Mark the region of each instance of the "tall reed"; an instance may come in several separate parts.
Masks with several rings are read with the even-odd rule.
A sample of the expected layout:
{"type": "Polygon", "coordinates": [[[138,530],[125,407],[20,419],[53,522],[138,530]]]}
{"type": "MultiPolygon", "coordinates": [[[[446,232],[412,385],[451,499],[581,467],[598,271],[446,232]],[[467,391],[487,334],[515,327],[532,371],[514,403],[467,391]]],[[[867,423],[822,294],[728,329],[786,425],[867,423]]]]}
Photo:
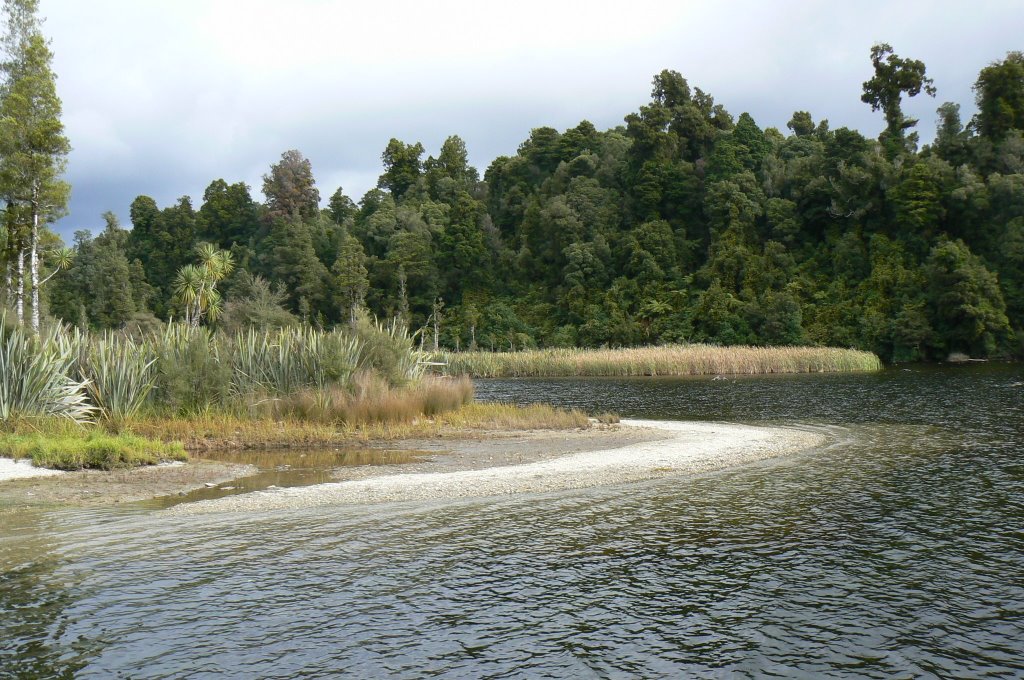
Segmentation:
{"type": "Polygon", "coordinates": [[[881,369],[881,362],[873,353],[848,349],[824,347],[770,347],[736,346],[724,347],[702,344],[617,349],[551,349],[514,352],[442,352],[437,358],[446,374],[480,377],[641,376],[659,376],[872,371],[881,369]]]}

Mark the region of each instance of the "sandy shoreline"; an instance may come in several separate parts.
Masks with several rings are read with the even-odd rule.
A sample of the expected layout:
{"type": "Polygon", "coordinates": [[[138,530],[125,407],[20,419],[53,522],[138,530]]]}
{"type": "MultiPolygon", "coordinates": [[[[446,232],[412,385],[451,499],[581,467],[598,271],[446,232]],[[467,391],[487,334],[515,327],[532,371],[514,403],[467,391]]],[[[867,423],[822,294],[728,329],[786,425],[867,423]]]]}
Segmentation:
{"type": "Polygon", "coordinates": [[[0,482],[11,480],[62,475],[62,471],[36,467],[29,460],[14,460],[6,458],[0,458],[0,482]]]}
{"type": "Polygon", "coordinates": [[[579,451],[526,463],[438,472],[400,473],[310,486],[270,490],[175,506],[166,511],[175,514],[266,511],[338,505],[449,498],[481,497],[519,493],[533,493],[638,481],[676,474],[706,472],[796,452],[824,443],[823,435],[796,429],[712,423],[632,420],[623,422],[625,432],[638,428],[646,432],[639,439],[611,449],[579,451]]]}
{"type": "MultiPolygon", "coordinates": [[[[0,478],[0,515],[32,508],[97,507],[146,500],[161,496],[171,496],[201,488],[211,484],[221,484],[256,472],[255,466],[199,460],[183,464],[168,464],[114,471],[86,470],[67,472],[29,467],[35,476],[0,478]]],[[[7,468],[13,461],[0,457],[0,466],[7,468]]]]}

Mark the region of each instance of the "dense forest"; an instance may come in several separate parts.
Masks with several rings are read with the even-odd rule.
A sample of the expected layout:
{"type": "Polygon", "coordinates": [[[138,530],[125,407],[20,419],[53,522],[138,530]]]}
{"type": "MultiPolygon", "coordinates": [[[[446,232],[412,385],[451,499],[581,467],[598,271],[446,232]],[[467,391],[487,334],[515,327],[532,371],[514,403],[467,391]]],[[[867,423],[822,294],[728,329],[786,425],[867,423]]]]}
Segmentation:
{"type": "MultiPolygon", "coordinates": [[[[1014,52],[982,69],[974,86],[978,113],[965,124],[955,103],[939,105],[937,137],[923,148],[900,104],[908,97],[936,94],[923,62],[899,57],[884,43],[869,51],[873,75],[863,86],[863,102],[884,117],[886,128],[877,140],[797,110],[784,131],[761,128],[747,112],[735,118],[709,95],[670,69],[654,76],[651,97],[614,129],[602,131],[587,121],[564,131],[542,126],[531,131],[514,156],[496,158],[480,177],[458,135],[449,137],[433,156],[418,142],[389,141],[378,185],[356,202],[339,188],[324,203],[308,159],[290,150],[263,176],[262,203],[243,182],[212,181],[197,205],[187,196],[164,208],[142,195],[130,205],[130,231],[108,212],[103,233],[77,232],[71,254],[50,244],[44,261],[64,267],[43,290],[49,314],[92,329],[147,326],[174,317],[231,328],[347,323],[362,313],[405,319],[429,347],[502,349],[548,346],[624,346],[676,342],[835,345],[873,350],[888,361],[935,360],[957,351],[976,357],[1020,356],[1024,324],[1024,53],[1014,52]]],[[[21,207],[9,204],[4,254],[11,272],[21,207]]]]}

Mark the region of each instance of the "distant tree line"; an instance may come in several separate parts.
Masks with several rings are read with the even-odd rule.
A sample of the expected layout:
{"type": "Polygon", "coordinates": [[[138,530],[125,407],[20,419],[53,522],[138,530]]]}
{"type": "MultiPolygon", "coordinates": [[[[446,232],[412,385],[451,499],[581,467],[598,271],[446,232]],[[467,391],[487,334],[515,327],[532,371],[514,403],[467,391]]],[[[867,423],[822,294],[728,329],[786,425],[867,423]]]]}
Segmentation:
{"type": "Polygon", "coordinates": [[[48,285],[49,313],[93,329],[144,325],[189,314],[181,271],[191,265],[199,278],[214,254],[229,265],[213,283],[216,307],[201,321],[232,328],[352,323],[362,309],[383,318],[402,317],[427,344],[451,348],[514,349],[538,346],[621,346],[683,341],[788,345],[812,343],[871,349],[888,361],[935,360],[957,351],[980,357],[1020,356],[1024,330],[1024,53],[1014,52],[981,70],[974,88],[979,113],[965,124],[955,103],[940,105],[936,140],[920,149],[914,121],[901,110],[906,97],[936,94],[922,62],[900,57],[882,43],[869,51],[874,75],[863,85],[863,101],[883,115],[887,126],[877,140],[795,111],[785,131],[761,129],[747,112],[735,119],[711,96],[669,69],[654,76],[651,99],[612,130],[599,131],[587,120],[563,132],[547,127],[535,128],[513,156],[495,158],[482,176],[468,164],[464,140],[452,135],[433,156],[421,144],[390,140],[378,184],[356,203],[338,187],[323,207],[310,163],[297,151],[287,151],[263,178],[263,203],[242,183],[213,180],[196,208],[188,196],[165,208],[143,195],[132,202],[130,232],[109,213],[102,234],[76,233],[72,264],[48,285]]]}

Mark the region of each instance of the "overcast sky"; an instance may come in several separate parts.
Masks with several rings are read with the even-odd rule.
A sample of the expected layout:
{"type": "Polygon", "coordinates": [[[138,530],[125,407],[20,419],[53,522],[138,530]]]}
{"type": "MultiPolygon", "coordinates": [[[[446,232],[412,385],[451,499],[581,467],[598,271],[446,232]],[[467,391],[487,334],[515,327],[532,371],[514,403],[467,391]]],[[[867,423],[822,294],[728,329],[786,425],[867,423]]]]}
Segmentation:
{"type": "Polygon", "coordinates": [[[513,153],[532,128],[547,125],[562,130],[588,118],[600,129],[612,127],[649,100],[652,75],[670,68],[711,94],[735,116],[747,110],[761,126],[782,128],[795,109],[875,137],[883,126],[882,118],[859,100],[862,82],[871,76],[869,49],[875,42],[890,42],[898,55],[923,60],[938,89],[938,98],[916,97],[904,109],[921,118],[921,138],[931,139],[937,105],[946,100],[961,103],[965,121],[974,111],[971,87],[980,68],[1023,46],[1024,4],[1021,0],[802,2],[524,1],[505,3],[439,1],[228,0],[40,0],[45,32],[51,38],[67,134],[73,147],[66,176],[72,185],[71,213],[56,226],[65,236],[80,228],[101,229],[101,212],[112,209],[127,223],[129,203],[139,194],[151,195],[162,208],[187,193],[198,209],[204,188],[215,178],[248,183],[259,201],[262,174],[288,149],[297,148],[311,160],[323,200],[340,185],[357,201],[381,173],[380,156],[390,137],[423,144],[434,155],[447,135],[458,134],[467,142],[471,162],[483,172],[494,157],[513,153]]]}

